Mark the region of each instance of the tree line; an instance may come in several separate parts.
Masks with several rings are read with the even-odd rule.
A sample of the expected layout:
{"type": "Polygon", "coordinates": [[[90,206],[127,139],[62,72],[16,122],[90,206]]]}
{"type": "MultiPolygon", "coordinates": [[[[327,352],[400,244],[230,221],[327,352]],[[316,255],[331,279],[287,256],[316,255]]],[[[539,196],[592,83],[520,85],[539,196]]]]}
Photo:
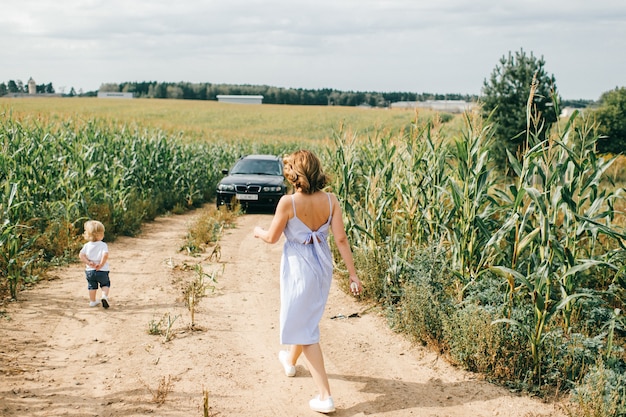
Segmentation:
{"type": "MultiPolygon", "coordinates": [[[[286,88],[263,85],[198,83],[184,82],[168,82],[145,81],[141,82],[102,83],[98,91],[76,92],[73,87],[69,94],[61,93],[68,96],[96,96],[98,92],[130,92],[136,98],[179,99],[202,100],[217,100],[217,95],[262,95],[264,104],[307,105],[326,105],[351,106],[368,105],[374,107],[387,107],[394,102],[404,101],[459,100],[474,102],[478,100],[478,96],[469,94],[455,94],[396,92],[377,92],[343,91],[329,88],[319,89],[286,88]]],[[[18,79],[0,83],[0,96],[11,94],[28,94],[28,84],[18,79]]],[[[52,94],[56,92],[52,83],[37,85],[37,94],[45,93],[52,94]]]]}
{"type": "MultiPolygon", "coordinates": [[[[140,82],[105,83],[101,85],[98,91],[76,92],[72,86],[70,94],[60,93],[69,96],[96,96],[98,92],[130,92],[137,98],[178,99],[203,100],[217,100],[217,95],[262,95],[264,104],[311,105],[327,105],[350,106],[369,105],[373,107],[388,107],[392,102],[407,101],[452,100],[477,101],[478,95],[462,94],[420,93],[402,92],[373,92],[343,91],[329,88],[321,89],[283,88],[264,85],[196,83],[184,82],[167,82],[146,81],[140,82]]],[[[11,94],[28,94],[28,84],[18,79],[0,83],[0,96],[11,94]]],[[[37,85],[37,94],[55,94],[56,90],[51,83],[37,85]]]]}
{"type": "Polygon", "coordinates": [[[368,105],[374,107],[388,107],[391,103],[401,101],[454,100],[476,101],[479,96],[466,94],[446,94],[399,92],[375,92],[343,91],[327,88],[319,89],[285,88],[263,85],[248,85],[178,82],[174,83],[166,82],[146,81],[148,82],[131,82],[102,84],[99,91],[118,92],[129,92],[139,98],[164,98],[206,100],[217,100],[217,95],[262,95],[264,104],[309,105],[328,105],[351,106],[368,105]]]}
{"type": "MultiPolygon", "coordinates": [[[[461,100],[469,102],[477,102],[480,96],[473,94],[447,93],[446,94],[425,92],[420,93],[406,92],[380,92],[344,91],[328,88],[318,89],[286,88],[263,85],[174,82],[143,81],[139,82],[103,83],[97,91],[77,91],[72,87],[69,93],[59,92],[65,96],[96,96],[98,91],[107,92],[130,92],[137,98],[180,99],[203,100],[217,100],[217,95],[262,95],[264,104],[357,106],[364,105],[375,107],[388,107],[391,103],[405,101],[454,100],[461,100]]],[[[28,94],[28,84],[18,79],[0,83],[0,97],[10,94],[28,94]]],[[[593,100],[563,100],[562,105],[583,108],[593,104],[593,100]]],[[[37,84],[37,94],[53,94],[58,93],[50,81],[44,84],[37,84]]]]}

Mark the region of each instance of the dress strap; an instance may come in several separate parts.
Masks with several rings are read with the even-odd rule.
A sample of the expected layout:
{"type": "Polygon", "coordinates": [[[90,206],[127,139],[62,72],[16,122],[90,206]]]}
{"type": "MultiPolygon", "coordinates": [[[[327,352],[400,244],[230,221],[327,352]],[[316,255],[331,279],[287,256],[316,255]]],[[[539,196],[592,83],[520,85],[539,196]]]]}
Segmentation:
{"type": "Polygon", "coordinates": [[[329,217],[327,222],[329,222],[332,218],[332,201],[330,197],[330,193],[326,192],[328,198],[329,204],[329,217]]]}
{"type": "Polygon", "coordinates": [[[296,213],[296,209],[294,197],[294,194],[291,195],[291,196],[293,211],[294,217],[297,217],[296,213]]]}

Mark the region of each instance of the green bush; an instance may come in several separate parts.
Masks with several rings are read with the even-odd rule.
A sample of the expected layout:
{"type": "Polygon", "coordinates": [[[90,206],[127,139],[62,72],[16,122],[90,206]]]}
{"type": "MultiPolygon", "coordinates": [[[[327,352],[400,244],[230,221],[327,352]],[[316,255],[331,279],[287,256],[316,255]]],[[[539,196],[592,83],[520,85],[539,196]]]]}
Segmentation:
{"type": "Polygon", "coordinates": [[[626,154],[626,87],[620,87],[602,94],[599,101],[599,108],[593,112],[598,122],[598,130],[602,137],[598,142],[597,149],[599,153],[626,154]]]}
{"type": "Polygon", "coordinates": [[[416,341],[424,345],[429,345],[442,351],[446,351],[444,332],[444,322],[453,309],[453,297],[446,293],[451,278],[448,271],[445,267],[443,254],[435,244],[430,247],[416,252],[411,261],[405,268],[405,282],[402,288],[402,293],[396,307],[392,311],[397,312],[391,320],[396,323],[395,327],[416,341]]]}
{"type": "Polygon", "coordinates": [[[576,385],[595,362],[600,355],[604,343],[601,336],[589,337],[579,333],[564,334],[562,329],[555,329],[546,333],[546,338],[544,344],[544,354],[542,358],[542,384],[558,387],[562,390],[567,391],[575,387],[576,385]]]}
{"type": "Polygon", "coordinates": [[[514,333],[514,329],[508,329],[503,326],[493,325],[492,323],[496,316],[484,308],[473,304],[469,304],[454,311],[445,322],[445,339],[449,346],[449,355],[454,362],[471,371],[481,373],[494,380],[507,381],[514,381],[520,373],[519,365],[522,356],[527,353],[519,337],[514,333]]]}
{"type": "Polygon", "coordinates": [[[617,364],[612,368],[607,367],[604,362],[600,361],[593,365],[582,381],[573,391],[572,399],[574,406],[571,415],[578,417],[622,417],[626,416],[626,366],[622,363],[617,364]]]}

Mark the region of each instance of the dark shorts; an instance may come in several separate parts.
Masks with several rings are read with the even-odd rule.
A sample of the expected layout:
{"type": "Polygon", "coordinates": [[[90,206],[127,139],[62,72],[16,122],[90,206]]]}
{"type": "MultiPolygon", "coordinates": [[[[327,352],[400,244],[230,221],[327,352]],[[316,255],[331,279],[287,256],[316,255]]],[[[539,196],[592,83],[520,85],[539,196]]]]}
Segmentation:
{"type": "Polygon", "coordinates": [[[90,271],[85,271],[88,284],[88,290],[97,290],[99,286],[102,287],[110,287],[109,271],[104,271],[88,270],[90,271]]]}

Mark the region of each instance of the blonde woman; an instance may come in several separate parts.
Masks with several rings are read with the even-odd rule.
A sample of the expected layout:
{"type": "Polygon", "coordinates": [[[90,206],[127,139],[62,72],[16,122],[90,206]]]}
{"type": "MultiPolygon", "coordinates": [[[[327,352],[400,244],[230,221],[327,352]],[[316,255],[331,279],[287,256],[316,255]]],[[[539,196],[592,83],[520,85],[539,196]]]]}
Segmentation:
{"type": "Polygon", "coordinates": [[[109,308],[108,296],[110,288],[109,269],[109,265],[108,261],[109,253],[107,244],[103,240],[105,231],[105,227],[101,222],[94,220],[85,222],[83,236],[87,241],[80,250],[79,256],[81,260],[85,265],[85,272],[88,285],[89,297],[90,301],[89,306],[94,307],[101,303],[96,300],[96,295],[99,285],[102,291],[101,304],[105,309],[109,308]]]}
{"type": "Polygon", "coordinates": [[[275,214],[268,230],[258,227],[254,228],[254,236],[272,244],[277,242],[283,233],[286,239],[283,250],[280,272],[280,343],[291,347],[279,352],[279,359],[287,376],[294,376],[296,372],[295,364],[302,353],[319,392],[309,403],[312,410],[323,413],[329,413],[335,410],[320,344],[319,324],[325,308],[332,280],[333,262],[327,238],[328,232],[332,231],[336,245],[348,271],[351,291],[355,295],[362,293],[362,284],[357,275],[342,217],[342,211],[336,195],[323,191],[329,181],[316,155],[306,150],[300,150],[284,158],[284,176],[293,185],[294,193],[282,197],[277,206],[275,214]]]}

